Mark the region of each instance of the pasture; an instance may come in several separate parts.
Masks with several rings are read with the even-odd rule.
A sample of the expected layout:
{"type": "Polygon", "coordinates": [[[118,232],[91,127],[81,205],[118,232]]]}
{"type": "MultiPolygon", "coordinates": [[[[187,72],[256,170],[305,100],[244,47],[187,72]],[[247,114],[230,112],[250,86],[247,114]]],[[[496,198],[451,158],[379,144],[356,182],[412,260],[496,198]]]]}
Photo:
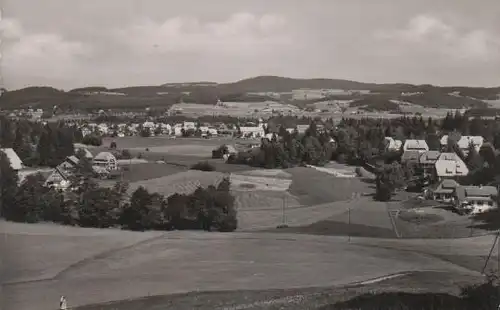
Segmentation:
{"type": "Polygon", "coordinates": [[[7,250],[2,258],[10,273],[3,288],[4,304],[8,309],[24,310],[29,309],[50,310],[56,307],[61,294],[66,295],[71,307],[89,304],[147,296],[189,292],[250,289],[288,289],[301,287],[343,285],[400,272],[430,270],[448,271],[457,274],[471,274],[471,270],[437,258],[439,254],[466,254],[485,253],[493,240],[491,236],[470,240],[449,240],[446,245],[438,240],[423,243],[410,240],[394,240],[354,238],[349,245],[344,237],[331,237],[290,234],[248,233],[156,232],[126,232],[112,229],[98,230],[46,225],[29,225],[8,223],[2,227],[2,239],[7,250]]]}

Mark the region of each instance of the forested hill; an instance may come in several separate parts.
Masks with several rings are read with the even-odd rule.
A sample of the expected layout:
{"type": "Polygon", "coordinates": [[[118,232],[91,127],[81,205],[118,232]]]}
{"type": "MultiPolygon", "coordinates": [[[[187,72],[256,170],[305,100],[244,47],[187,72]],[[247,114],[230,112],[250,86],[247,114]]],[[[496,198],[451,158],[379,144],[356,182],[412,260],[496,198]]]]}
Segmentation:
{"type": "MultiPolygon", "coordinates": [[[[264,94],[258,95],[247,93],[261,93],[272,92],[281,93],[303,88],[321,89],[368,90],[387,100],[399,100],[403,99],[419,105],[436,107],[443,103],[446,107],[455,106],[459,108],[465,106],[482,107],[482,100],[497,100],[500,93],[500,87],[492,88],[464,87],[441,87],[429,85],[394,84],[376,84],[337,79],[298,79],[274,76],[260,76],[231,83],[221,84],[210,82],[178,83],[172,83],[155,86],[136,86],[116,88],[109,88],[98,86],[92,86],[65,91],[50,87],[31,87],[15,90],[5,90],[0,99],[0,109],[23,108],[31,107],[36,108],[51,108],[55,105],[71,109],[124,108],[167,107],[177,102],[192,102],[204,104],[214,104],[218,98],[224,101],[261,101],[274,99],[264,94]],[[416,93],[416,96],[401,98],[401,93],[416,93]]],[[[345,97],[338,99],[362,99],[345,97]]]]}

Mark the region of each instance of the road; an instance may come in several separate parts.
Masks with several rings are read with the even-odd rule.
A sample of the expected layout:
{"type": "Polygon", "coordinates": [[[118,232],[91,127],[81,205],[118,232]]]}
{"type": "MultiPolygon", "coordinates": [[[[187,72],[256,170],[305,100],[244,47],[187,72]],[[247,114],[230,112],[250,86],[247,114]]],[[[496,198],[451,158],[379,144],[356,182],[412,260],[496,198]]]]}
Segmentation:
{"type": "Polygon", "coordinates": [[[436,257],[441,254],[466,255],[486,255],[493,240],[492,236],[455,240],[419,240],[352,238],[349,244],[346,237],[335,237],[266,233],[214,233],[194,232],[136,233],[111,230],[99,231],[68,227],[53,229],[48,225],[7,226],[2,232],[4,245],[8,251],[4,258],[5,265],[9,271],[3,291],[5,309],[26,310],[30,309],[53,310],[61,295],[67,296],[70,306],[74,306],[153,295],[179,293],[192,291],[284,288],[341,285],[405,271],[440,270],[461,273],[478,273],[436,257]],[[60,235],[67,235],[66,240],[60,235]]]}

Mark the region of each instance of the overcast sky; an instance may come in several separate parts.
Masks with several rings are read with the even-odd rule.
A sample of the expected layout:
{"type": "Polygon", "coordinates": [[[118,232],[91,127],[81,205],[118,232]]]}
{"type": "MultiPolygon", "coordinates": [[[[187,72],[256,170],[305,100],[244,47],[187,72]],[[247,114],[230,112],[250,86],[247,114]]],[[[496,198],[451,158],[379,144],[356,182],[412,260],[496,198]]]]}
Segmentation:
{"type": "Polygon", "coordinates": [[[260,75],[276,75],[301,78],[335,78],[371,82],[404,82],[420,84],[483,86],[500,86],[500,0],[282,0],[30,0],[2,0],[3,13],[0,28],[2,32],[2,74],[5,87],[12,89],[33,85],[47,85],[64,89],[97,85],[111,87],[138,85],[157,85],[169,82],[204,81],[227,82],[260,75]]]}

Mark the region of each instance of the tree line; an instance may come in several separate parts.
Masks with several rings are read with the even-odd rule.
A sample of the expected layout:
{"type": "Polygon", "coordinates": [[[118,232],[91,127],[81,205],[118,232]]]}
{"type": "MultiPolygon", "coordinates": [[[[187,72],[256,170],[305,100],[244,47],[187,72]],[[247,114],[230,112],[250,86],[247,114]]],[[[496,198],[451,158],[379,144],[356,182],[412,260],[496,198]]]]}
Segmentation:
{"type": "Polygon", "coordinates": [[[194,193],[188,195],[180,194],[165,197],[157,193],[150,193],[143,187],[139,187],[129,197],[128,192],[128,184],[124,182],[118,182],[111,188],[101,187],[92,177],[90,163],[82,156],[78,165],[70,177],[70,187],[66,192],[45,186],[45,178],[40,174],[28,175],[21,183],[16,171],[12,169],[8,160],[4,153],[0,152],[0,216],[10,221],[31,223],[44,222],[52,222],[69,225],[98,228],[118,227],[131,230],[143,230],[158,229],[162,230],[179,229],[196,229],[224,231],[234,231],[237,227],[236,210],[234,206],[234,198],[230,192],[230,182],[228,178],[223,179],[217,187],[197,188],[194,193]]]}
{"type": "Polygon", "coordinates": [[[5,148],[13,148],[23,162],[27,166],[47,166],[54,167],[61,163],[66,157],[74,154],[74,143],[82,141],[83,137],[81,131],[75,126],[70,126],[64,122],[44,124],[20,120],[16,121],[0,116],[0,147],[5,148]]]}

